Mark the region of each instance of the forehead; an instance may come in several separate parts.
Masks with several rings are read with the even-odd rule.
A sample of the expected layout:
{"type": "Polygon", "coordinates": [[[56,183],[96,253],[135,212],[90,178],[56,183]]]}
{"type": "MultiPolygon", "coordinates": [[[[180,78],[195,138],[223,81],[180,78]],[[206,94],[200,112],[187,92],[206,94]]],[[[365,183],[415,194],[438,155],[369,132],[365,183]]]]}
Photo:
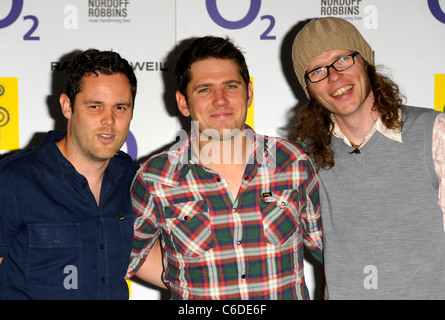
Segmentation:
{"type": "Polygon", "coordinates": [[[81,82],[80,91],[84,91],[90,89],[118,87],[124,87],[124,89],[128,89],[130,87],[130,83],[126,75],[119,73],[110,74],[110,75],[97,72],[98,73],[93,73],[82,77],[81,82]]]}
{"type": "MultiPolygon", "coordinates": [[[[78,98],[82,100],[91,99],[98,101],[119,101],[127,103],[133,101],[132,96],[131,85],[128,79],[125,75],[118,73],[110,75],[100,73],[96,74],[92,74],[88,76],[83,76],[80,89],[77,95],[78,98]]],[[[78,101],[77,97],[76,101],[78,101]]]]}
{"type": "Polygon", "coordinates": [[[307,70],[309,71],[319,67],[323,67],[324,66],[329,65],[339,58],[345,55],[352,53],[352,51],[351,50],[343,49],[334,49],[336,50],[332,50],[326,51],[315,57],[308,65],[307,70]]]}
{"type": "Polygon", "coordinates": [[[190,68],[191,76],[191,80],[197,80],[202,78],[229,77],[238,78],[242,78],[238,68],[236,62],[230,59],[222,59],[210,58],[208,59],[201,60],[193,63],[190,68]]]}

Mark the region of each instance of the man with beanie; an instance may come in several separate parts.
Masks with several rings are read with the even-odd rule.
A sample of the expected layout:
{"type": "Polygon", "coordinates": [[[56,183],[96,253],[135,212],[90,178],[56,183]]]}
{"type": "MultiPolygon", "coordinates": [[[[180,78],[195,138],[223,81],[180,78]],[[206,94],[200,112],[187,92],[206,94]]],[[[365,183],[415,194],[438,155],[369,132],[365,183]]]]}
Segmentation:
{"type": "Polygon", "coordinates": [[[397,84],[376,71],[372,49],[352,24],[340,18],[329,17],[311,20],[296,36],[292,49],[294,70],[310,102],[297,113],[298,122],[291,130],[292,139],[305,143],[307,153],[311,158],[319,173],[324,246],[324,263],[326,279],[326,299],[445,299],[445,236],[443,218],[445,210],[445,114],[428,109],[405,106],[397,84]]]}

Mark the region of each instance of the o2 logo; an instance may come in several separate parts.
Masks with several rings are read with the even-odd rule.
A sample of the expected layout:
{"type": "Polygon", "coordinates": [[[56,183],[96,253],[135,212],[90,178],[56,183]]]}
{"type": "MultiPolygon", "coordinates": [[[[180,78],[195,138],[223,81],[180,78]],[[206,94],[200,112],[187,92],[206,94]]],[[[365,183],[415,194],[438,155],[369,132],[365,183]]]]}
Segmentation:
{"type": "Polygon", "coordinates": [[[441,0],[428,0],[428,5],[431,12],[435,18],[439,21],[443,23],[445,23],[445,13],[442,9],[439,2],[441,0]]]}
{"type": "MultiPolygon", "coordinates": [[[[15,22],[19,17],[21,13],[23,8],[24,0],[12,0],[12,4],[10,12],[6,16],[6,17],[0,20],[0,29],[5,28],[9,26],[15,22]]],[[[23,17],[23,20],[31,20],[32,22],[31,28],[27,31],[23,37],[23,40],[40,40],[40,36],[35,36],[33,35],[36,30],[38,26],[39,22],[37,17],[33,15],[27,15],[23,17]]],[[[4,1],[6,0],[1,0],[4,1]]]]}
{"type": "Polygon", "coordinates": [[[138,150],[137,143],[135,137],[131,131],[129,131],[126,141],[127,153],[134,161],[136,161],[138,156],[138,150]]]}
{"type": "MultiPolygon", "coordinates": [[[[250,0],[250,6],[248,11],[245,17],[238,21],[230,21],[224,18],[220,13],[216,4],[217,0],[206,0],[206,7],[209,15],[214,22],[220,26],[226,29],[240,29],[245,27],[254,21],[258,15],[260,10],[261,4],[261,0],[250,0]]],[[[269,24],[265,31],[260,35],[260,40],[275,40],[277,36],[269,35],[275,25],[275,18],[270,15],[263,15],[260,20],[268,20],[269,24]]]]}

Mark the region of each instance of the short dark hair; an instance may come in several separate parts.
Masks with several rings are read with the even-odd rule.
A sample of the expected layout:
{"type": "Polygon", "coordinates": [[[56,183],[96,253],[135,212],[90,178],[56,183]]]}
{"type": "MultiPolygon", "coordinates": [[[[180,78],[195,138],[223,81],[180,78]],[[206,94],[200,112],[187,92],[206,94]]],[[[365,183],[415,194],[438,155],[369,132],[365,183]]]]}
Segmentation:
{"type": "Polygon", "coordinates": [[[123,59],[118,53],[111,51],[100,51],[96,49],[89,49],[76,55],[69,64],[66,71],[65,82],[65,93],[70,100],[73,109],[76,95],[81,91],[82,77],[100,73],[107,75],[118,74],[122,74],[126,76],[130,82],[133,100],[133,106],[137,90],[137,80],[135,75],[133,69],[126,59],[123,59]]]}
{"type": "Polygon", "coordinates": [[[250,79],[249,71],[243,54],[239,48],[228,38],[224,38],[211,36],[205,36],[194,40],[184,49],[177,59],[175,69],[175,74],[177,90],[187,99],[187,86],[190,81],[191,76],[190,72],[190,68],[193,63],[210,58],[233,60],[237,65],[240,73],[247,87],[249,83],[250,79]]]}

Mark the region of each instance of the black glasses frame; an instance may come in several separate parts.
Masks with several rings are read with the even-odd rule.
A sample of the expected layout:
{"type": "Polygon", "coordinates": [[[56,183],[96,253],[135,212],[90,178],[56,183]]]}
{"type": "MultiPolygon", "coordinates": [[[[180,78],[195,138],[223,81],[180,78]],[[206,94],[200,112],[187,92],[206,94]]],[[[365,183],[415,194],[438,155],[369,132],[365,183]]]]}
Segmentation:
{"type": "Polygon", "coordinates": [[[329,75],[329,69],[332,68],[336,70],[337,72],[341,72],[346,70],[350,68],[355,65],[355,61],[354,57],[358,55],[359,53],[360,52],[356,52],[346,55],[343,56],[337,59],[331,64],[327,66],[321,67],[316,68],[306,73],[305,73],[304,77],[310,81],[312,83],[316,83],[322,81],[328,77],[329,75]],[[315,71],[321,68],[326,68],[327,72],[326,77],[316,81],[312,81],[309,77],[309,73],[310,74],[315,71]],[[340,70],[335,67],[334,64],[336,64],[339,60],[350,56],[351,56],[353,60],[353,61],[352,65],[344,69],[340,70]]]}

